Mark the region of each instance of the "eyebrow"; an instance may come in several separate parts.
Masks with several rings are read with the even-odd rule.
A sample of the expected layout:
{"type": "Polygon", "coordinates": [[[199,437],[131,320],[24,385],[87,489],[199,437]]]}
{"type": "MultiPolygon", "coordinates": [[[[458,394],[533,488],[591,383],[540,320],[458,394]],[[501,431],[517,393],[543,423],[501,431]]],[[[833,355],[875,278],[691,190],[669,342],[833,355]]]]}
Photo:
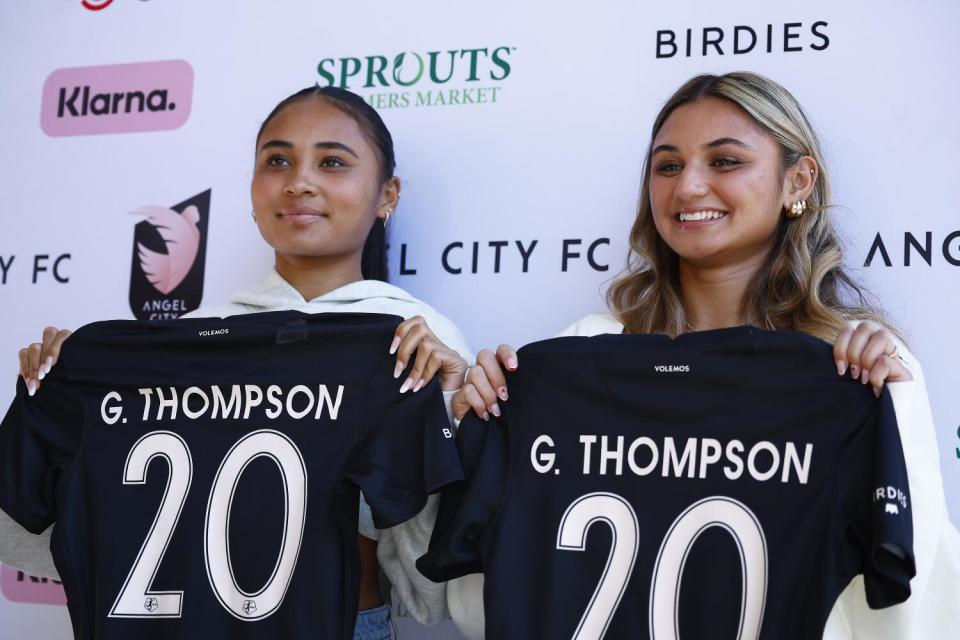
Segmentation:
{"type": "Polygon", "coordinates": [[[729,137],[723,137],[706,144],[703,148],[710,149],[726,145],[732,145],[749,150],[754,150],[751,146],[738,139],[729,137]]]}
{"type": "MultiPolygon", "coordinates": [[[[749,150],[754,150],[751,146],[738,139],[729,137],[722,137],[703,145],[704,149],[712,149],[726,145],[732,145],[749,150]]],[[[652,156],[660,152],[680,152],[676,146],[664,144],[665,145],[659,145],[652,150],[652,156]]]]}
{"type": "MultiPolygon", "coordinates": [[[[322,141],[314,144],[314,149],[323,150],[341,150],[359,159],[358,154],[349,146],[339,142],[329,141],[322,141]]],[[[275,148],[292,149],[294,145],[288,141],[280,140],[270,140],[262,145],[260,150],[261,152],[270,148],[275,148]]]]}

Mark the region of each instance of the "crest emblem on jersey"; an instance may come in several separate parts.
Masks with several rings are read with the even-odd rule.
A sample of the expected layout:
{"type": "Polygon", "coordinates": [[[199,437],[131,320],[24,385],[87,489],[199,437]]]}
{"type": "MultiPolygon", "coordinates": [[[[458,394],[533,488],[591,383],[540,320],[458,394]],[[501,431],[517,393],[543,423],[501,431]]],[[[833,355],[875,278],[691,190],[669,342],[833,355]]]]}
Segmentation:
{"type": "Polygon", "coordinates": [[[245,600],[241,608],[244,614],[248,616],[254,614],[257,610],[256,604],[254,600],[245,600]]]}
{"type": "Polygon", "coordinates": [[[157,206],[144,206],[129,213],[143,219],[135,226],[129,298],[131,309],[137,319],[172,319],[199,307],[202,296],[208,223],[211,191],[207,190],[185,201],[171,207],[157,206]]]}
{"type": "Polygon", "coordinates": [[[897,504],[889,503],[885,503],[885,513],[890,514],[899,514],[899,509],[897,504]]]}
{"type": "Polygon", "coordinates": [[[145,601],[144,606],[145,610],[152,613],[159,607],[157,598],[153,597],[148,597],[145,601]]]}

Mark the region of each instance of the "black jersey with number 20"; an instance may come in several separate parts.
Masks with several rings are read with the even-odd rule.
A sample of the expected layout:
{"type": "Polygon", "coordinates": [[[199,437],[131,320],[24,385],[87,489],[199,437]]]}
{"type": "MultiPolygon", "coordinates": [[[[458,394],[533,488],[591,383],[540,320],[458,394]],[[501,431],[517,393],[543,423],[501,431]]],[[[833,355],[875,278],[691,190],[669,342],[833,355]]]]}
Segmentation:
{"type": "Polygon", "coordinates": [[[447,489],[428,555],[417,563],[423,574],[437,580],[480,571],[485,573],[486,638],[523,639],[787,640],[820,638],[834,600],[855,575],[863,573],[868,604],[880,608],[906,600],[914,571],[910,504],[902,449],[889,395],[876,399],[867,386],[837,376],[829,345],[806,335],[741,328],[687,334],[673,340],[663,336],[619,335],[547,340],[520,349],[518,372],[508,375],[509,398],[501,419],[487,423],[474,418],[463,421],[457,438],[468,483],[447,489]]]}
{"type": "Polygon", "coordinates": [[[359,490],[363,491],[378,527],[391,527],[417,514],[430,492],[462,475],[438,384],[433,382],[415,394],[399,394],[388,349],[400,317],[371,314],[307,314],[279,312],[227,318],[141,323],[122,321],[98,323],[79,329],[64,345],[60,361],[34,397],[28,397],[23,382],[0,428],[0,507],[29,530],[39,532],[55,522],[51,549],[66,590],[75,637],[105,639],[285,639],[350,638],[357,609],[359,562],[356,542],[359,490]]]}

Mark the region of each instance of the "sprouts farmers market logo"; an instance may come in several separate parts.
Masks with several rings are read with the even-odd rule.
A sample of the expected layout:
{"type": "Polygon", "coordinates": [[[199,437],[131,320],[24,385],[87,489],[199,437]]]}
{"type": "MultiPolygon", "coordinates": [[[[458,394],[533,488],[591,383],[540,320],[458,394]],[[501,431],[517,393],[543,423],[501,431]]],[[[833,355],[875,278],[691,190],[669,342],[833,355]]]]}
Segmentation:
{"type": "Polygon", "coordinates": [[[511,59],[517,47],[499,46],[492,47],[400,52],[392,55],[369,55],[357,57],[323,58],[317,66],[318,85],[345,88],[360,93],[371,106],[377,109],[489,104],[498,102],[501,98],[501,85],[512,73],[511,59]]]}
{"type": "Polygon", "coordinates": [[[211,191],[207,190],[171,207],[155,206],[143,207],[129,213],[144,219],[135,226],[129,297],[130,306],[136,318],[142,320],[174,319],[200,306],[204,280],[205,258],[211,191]]]}

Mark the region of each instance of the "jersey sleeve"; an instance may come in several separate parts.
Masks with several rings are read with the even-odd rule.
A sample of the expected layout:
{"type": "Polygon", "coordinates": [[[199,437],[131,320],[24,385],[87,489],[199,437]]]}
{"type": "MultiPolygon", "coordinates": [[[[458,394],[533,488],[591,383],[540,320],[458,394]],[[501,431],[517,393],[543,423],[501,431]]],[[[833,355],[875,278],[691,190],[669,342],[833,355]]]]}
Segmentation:
{"type": "Polygon", "coordinates": [[[881,608],[904,602],[910,595],[910,580],[916,573],[913,551],[913,533],[911,504],[905,462],[893,406],[886,389],[861,426],[850,439],[839,446],[837,474],[841,508],[847,524],[848,539],[852,539],[859,555],[867,602],[871,608],[881,608]]]}
{"type": "Polygon", "coordinates": [[[466,481],[451,485],[442,492],[437,520],[427,553],[417,561],[417,568],[425,576],[437,582],[446,581],[469,574],[482,572],[485,545],[492,530],[505,493],[509,467],[506,415],[488,422],[484,421],[471,412],[461,423],[457,436],[457,444],[466,481]]]}
{"type": "Polygon", "coordinates": [[[358,450],[347,469],[346,476],[359,486],[372,512],[374,526],[379,529],[392,527],[416,515],[425,504],[428,496],[447,484],[463,478],[453,435],[438,382],[434,380],[416,393],[400,394],[398,384],[387,371],[387,376],[375,376],[365,391],[363,415],[358,450]]]}
{"type": "Polygon", "coordinates": [[[0,508],[31,533],[39,534],[56,520],[57,507],[56,498],[58,483],[72,462],[82,440],[83,418],[82,404],[55,370],[33,397],[29,397],[22,379],[18,381],[17,392],[0,426],[0,508]]]}

